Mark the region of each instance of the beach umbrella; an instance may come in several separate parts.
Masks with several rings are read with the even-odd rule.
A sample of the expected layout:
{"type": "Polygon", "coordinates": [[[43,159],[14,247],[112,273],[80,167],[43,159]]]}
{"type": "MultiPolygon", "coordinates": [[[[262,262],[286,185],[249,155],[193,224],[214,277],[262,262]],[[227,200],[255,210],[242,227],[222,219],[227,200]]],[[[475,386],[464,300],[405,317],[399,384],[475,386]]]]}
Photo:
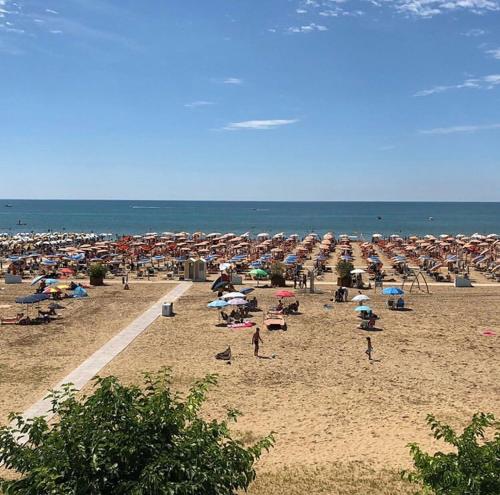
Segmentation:
{"type": "Polygon", "coordinates": [[[242,289],[240,292],[246,296],[248,294],[253,291],[254,291],[254,288],[250,287],[248,288],[242,289]]]}
{"type": "Polygon", "coordinates": [[[229,263],[223,263],[219,265],[219,269],[220,271],[224,271],[229,269],[231,268],[231,264],[229,263]]]}
{"type": "Polygon", "coordinates": [[[231,292],[226,294],[225,294],[221,297],[224,299],[244,299],[245,297],[245,295],[243,293],[239,292],[231,292]]]}
{"type": "Polygon", "coordinates": [[[370,299],[367,295],[361,294],[360,294],[356,296],[351,300],[354,302],[361,302],[366,301],[370,299]]]}
{"type": "Polygon", "coordinates": [[[211,302],[206,306],[209,308],[222,308],[226,307],[229,303],[226,301],[218,299],[211,302]]]}
{"type": "Polygon", "coordinates": [[[31,281],[31,284],[32,286],[36,284],[42,280],[45,276],[44,275],[40,275],[36,277],[31,281]]]}
{"type": "Polygon", "coordinates": [[[256,278],[264,278],[268,277],[268,273],[264,270],[258,268],[250,271],[250,275],[256,278]]]}
{"type": "Polygon", "coordinates": [[[74,270],[73,270],[69,268],[63,268],[59,270],[59,272],[66,275],[70,275],[74,274],[74,270]]]}
{"type": "Polygon", "coordinates": [[[88,295],[87,291],[82,287],[81,286],[77,286],[74,290],[73,293],[73,297],[76,298],[80,298],[87,297],[88,295]]]}
{"type": "Polygon", "coordinates": [[[61,290],[69,290],[70,288],[71,287],[67,284],[60,284],[62,285],[58,285],[55,287],[61,290]]]}
{"type": "Polygon", "coordinates": [[[275,297],[282,298],[290,298],[295,297],[295,294],[293,292],[286,290],[280,290],[275,293],[275,297]]]}
{"type": "Polygon", "coordinates": [[[357,268],[358,269],[354,269],[349,272],[352,274],[361,274],[365,273],[365,270],[357,268]]]}
{"type": "Polygon", "coordinates": [[[43,292],[45,294],[61,293],[61,289],[57,287],[47,287],[43,292]]]}
{"type": "Polygon", "coordinates": [[[55,279],[47,278],[49,279],[45,279],[45,283],[48,285],[56,284],[57,283],[61,281],[57,279],[55,279]]]}
{"type": "Polygon", "coordinates": [[[383,289],[383,295],[389,295],[393,296],[398,295],[403,295],[404,293],[405,292],[401,289],[396,287],[390,287],[383,289]]]}
{"type": "Polygon", "coordinates": [[[21,304],[33,304],[38,303],[47,299],[50,297],[46,294],[32,294],[30,295],[17,298],[15,299],[16,303],[21,304]]]}
{"type": "Polygon", "coordinates": [[[368,306],[362,305],[355,308],[356,313],[357,312],[364,312],[362,311],[368,312],[373,310],[368,306]]]}
{"type": "Polygon", "coordinates": [[[228,304],[231,305],[237,306],[241,305],[245,305],[249,303],[244,299],[240,298],[237,298],[229,300],[228,304]]]}

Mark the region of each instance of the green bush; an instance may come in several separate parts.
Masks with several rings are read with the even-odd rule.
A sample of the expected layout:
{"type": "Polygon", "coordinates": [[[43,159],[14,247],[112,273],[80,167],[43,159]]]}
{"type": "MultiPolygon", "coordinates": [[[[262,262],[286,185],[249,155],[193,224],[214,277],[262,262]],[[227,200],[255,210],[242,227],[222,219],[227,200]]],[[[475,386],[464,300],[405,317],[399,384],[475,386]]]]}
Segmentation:
{"type": "Polygon", "coordinates": [[[254,462],[274,444],[272,436],[266,437],[248,448],[231,436],[228,423],[237,418],[237,411],[228,411],[227,419],[221,422],[214,420],[207,422],[198,415],[205,400],[208,387],[216,383],[216,377],[211,375],[193,385],[185,401],[170,391],[170,375],[167,369],[153,375],[146,375],[144,388],[122,385],[115,377],[97,378],[94,394],[77,399],[75,391],[68,384],[62,391],[51,393],[52,411],[56,416],[56,421],[50,425],[41,417],[26,421],[20,416],[10,415],[17,426],[0,428],[0,463],[16,475],[13,479],[0,479],[0,488],[5,495],[61,495],[72,494],[105,495],[146,495],[153,494],[228,495],[245,488],[255,479],[254,462]],[[21,434],[26,440],[18,443],[21,434]]]}
{"type": "Polygon", "coordinates": [[[277,287],[282,287],[286,286],[286,280],[284,275],[285,273],[285,268],[283,264],[279,262],[274,262],[270,265],[269,276],[272,286],[277,287]]]}
{"type": "Polygon", "coordinates": [[[106,275],[107,271],[107,269],[106,265],[99,263],[94,263],[89,266],[88,272],[89,276],[89,277],[98,279],[99,278],[103,279],[106,275]]]}
{"type": "Polygon", "coordinates": [[[350,278],[351,276],[351,272],[354,268],[354,265],[350,262],[342,260],[339,260],[336,266],[336,269],[338,277],[342,279],[350,278]]]}
{"type": "Polygon", "coordinates": [[[446,453],[438,452],[432,455],[426,453],[415,443],[409,445],[415,467],[415,472],[403,472],[403,478],[413,482],[420,483],[428,493],[434,493],[438,495],[500,495],[500,428],[493,415],[480,413],[474,415],[470,424],[466,427],[461,435],[457,435],[451,427],[438,421],[431,415],[427,416],[427,421],[433,433],[434,439],[442,439],[454,448],[454,452],[446,453]],[[491,440],[485,440],[485,432],[486,428],[493,428],[494,432],[491,436],[491,440]]]}

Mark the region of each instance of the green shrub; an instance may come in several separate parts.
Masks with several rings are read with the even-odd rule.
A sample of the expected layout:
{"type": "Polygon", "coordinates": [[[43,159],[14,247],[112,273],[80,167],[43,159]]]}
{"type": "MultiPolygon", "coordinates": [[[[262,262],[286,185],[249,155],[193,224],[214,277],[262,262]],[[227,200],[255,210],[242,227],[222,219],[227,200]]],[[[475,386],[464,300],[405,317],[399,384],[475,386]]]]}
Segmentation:
{"type": "Polygon", "coordinates": [[[0,463],[16,475],[14,480],[0,479],[0,489],[7,495],[55,495],[78,494],[101,495],[146,495],[153,494],[186,495],[228,495],[245,488],[255,479],[254,462],[273,445],[273,436],[265,437],[246,449],[243,443],[232,438],[228,423],[239,415],[236,411],[229,411],[225,421],[206,421],[198,415],[209,386],[216,383],[215,375],[209,376],[193,385],[185,401],[170,391],[170,376],[167,369],[153,375],[146,375],[144,388],[122,385],[115,377],[97,378],[94,394],[77,399],[75,391],[68,384],[62,391],[51,393],[52,410],[57,419],[49,425],[44,417],[26,421],[22,417],[10,415],[17,426],[0,428],[0,463]],[[21,434],[26,441],[16,443],[21,434]]]}
{"type": "Polygon", "coordinates": [[[493,415],[480,413],[474,415],[470,424],[466,427],[461,435],[457,435],[451,427],[438,421],[431,415],[427,416],[427,421],[433,433],[434,439],[442,439],[454,448],[454,452],[446,453],[438,452],[432,455],[426,453],[415,443],[409,445],[415,467],[415,472],[403,472],[403,478],[413,482],[420,483],[428,493],[434,493],[438,495],[500,495],[500,428],[493,415]],[[494,428],[491,441],[485,440],[485,432],[486,428],[494,428]]]}
{"type": "Polygon", "coordinates": [[[284,275],[285,273],[285,268],[283,264],[279,262],[274,262],[270,265],[269,276],[272,286],[277,287],[284,287],[286,284],[286,280],[284,275]]]}
{"type": "Polygon", "coordinates": [[[107,272],[107,268],[106,265],[99,263],[94,263],[89,266],[88,272],[89,276],[89,277],[98,279],[101,278],[101,279],[105,278],[107,272]]]}
{"type": "Polygon", "coordinates": [[[351,276],[351,272],[354,268],[354,265],[350,262],[342,260],[339,260],[336,266],[336,269],[338,277],[342,279],[350,278],[351,276]]]}

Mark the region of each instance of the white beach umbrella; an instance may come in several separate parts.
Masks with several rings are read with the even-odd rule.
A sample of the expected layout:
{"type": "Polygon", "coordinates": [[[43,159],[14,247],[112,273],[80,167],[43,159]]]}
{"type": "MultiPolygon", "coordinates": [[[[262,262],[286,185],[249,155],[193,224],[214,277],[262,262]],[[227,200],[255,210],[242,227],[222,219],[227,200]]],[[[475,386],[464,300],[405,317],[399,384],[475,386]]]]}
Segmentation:
{"type": "Polygon", "coordinates": [[[245,299],[246,296],[243,294],[239,292],[232,292],[222,296],[223,299],[245,299]]]}
{"type": "Polygon", "coordinates": [[[358,269],[354,269],[349,272],[352,274],[361,274],[366,273],[365,270],[357,268],[358,269]]]}
{"type": "Polygon", "coordinates": [[[351,300],[354,302],[361,302],[366,301],[370,299],[367,295],[361,294],[360,294],[356,296],[351,300]]]}

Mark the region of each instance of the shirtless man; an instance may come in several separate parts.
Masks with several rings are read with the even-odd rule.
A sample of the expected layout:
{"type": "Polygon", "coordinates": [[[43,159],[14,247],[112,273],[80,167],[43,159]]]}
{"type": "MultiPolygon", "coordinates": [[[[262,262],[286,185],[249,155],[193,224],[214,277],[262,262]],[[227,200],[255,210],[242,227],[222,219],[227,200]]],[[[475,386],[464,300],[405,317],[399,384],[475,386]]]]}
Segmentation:
{"type": "Polygon", "coordinates": [[[263,342],[260,336],[260,329],[261,328],[257,327],[255,332],[253,335],[252,339],[252,343],[254,346],[254,356],[257,357],[259,356],[259,343],[263,343],[263,342]]]}

